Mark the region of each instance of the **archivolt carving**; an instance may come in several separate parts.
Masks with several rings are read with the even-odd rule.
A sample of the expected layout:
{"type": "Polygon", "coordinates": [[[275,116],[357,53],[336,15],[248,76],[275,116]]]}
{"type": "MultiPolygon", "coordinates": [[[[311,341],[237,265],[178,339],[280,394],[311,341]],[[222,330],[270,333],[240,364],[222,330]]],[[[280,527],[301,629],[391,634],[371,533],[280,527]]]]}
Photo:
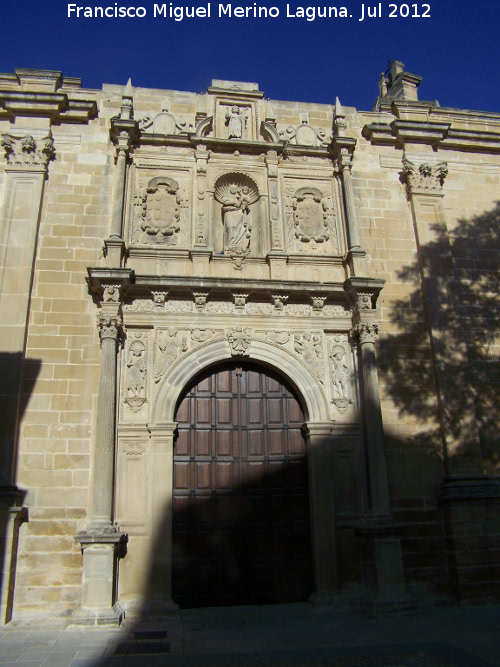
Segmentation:
{"type": "MultiPolygon", "coordinates": [[[[307,420],[322,422],[329,421],[330,417],[324,389],[308,366],[303,363],[303,359],[295,355],[281,345],[265,339],[265,332],[261,332],[262,338],[254,336],[248,349],[252,359],[278,371],[283,372],[286,368],[286,375],[305,399],[307,420]]],[[[170,367],[168,373],[168,381],[164,378],[160,386],[153,409],[153,422],[173,421],[176,402],[185,386],[199,371],[220,361],[230,359],[232,355],[228,347],[228,340],[226,336],[220,336],[221,330],[216,330],[212,339],[196,347],[178,358],[170,367]]]]}

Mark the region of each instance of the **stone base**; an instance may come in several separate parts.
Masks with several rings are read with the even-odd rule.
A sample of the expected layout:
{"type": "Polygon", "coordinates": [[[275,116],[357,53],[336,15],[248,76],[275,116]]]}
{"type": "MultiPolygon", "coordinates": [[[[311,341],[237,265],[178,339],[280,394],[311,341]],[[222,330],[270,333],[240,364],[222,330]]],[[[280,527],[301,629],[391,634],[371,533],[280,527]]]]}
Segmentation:
{"type": "Polygon", "coordinates": [[[68,624],[69,627],[74,626],[120,626],[126,616],[123,609],[119,603],[115,603],[114,607],[107,609],[99,609],[81,608],[77,610],[71,619],[68,624]]]}

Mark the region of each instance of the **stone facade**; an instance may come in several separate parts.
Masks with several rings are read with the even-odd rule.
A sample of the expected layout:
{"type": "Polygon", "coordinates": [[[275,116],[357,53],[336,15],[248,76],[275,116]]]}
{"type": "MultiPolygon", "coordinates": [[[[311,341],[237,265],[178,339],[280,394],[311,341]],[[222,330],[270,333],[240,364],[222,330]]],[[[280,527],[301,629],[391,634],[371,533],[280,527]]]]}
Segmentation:
{"type": "Polygon", "coordinates": [[[0,170],[1,227],[0,232],[2,407],[2,621],[51,612],[85,623],[118,622],[124,613],[172,611],[172,494],[177,405],[190,382],[202,371],[233,360],[276,372],[294,388],[305,415],[314,601],[328,603],[350,590],[367,609],[406,608],[423,596],[471,600],[500,597],[499,443],[498,432],[500,114],[442,108],[435,102],[418,101],[419,78],[396,61],[379,82],[379,97],[370,113],[348,107],[267,100],[256,84],[215,80],[205,94],[105,85],[102,90],[83,90],[80,80],[49,71],[23,70],[0,75],[0,126],[5,157],[0,170]]]}

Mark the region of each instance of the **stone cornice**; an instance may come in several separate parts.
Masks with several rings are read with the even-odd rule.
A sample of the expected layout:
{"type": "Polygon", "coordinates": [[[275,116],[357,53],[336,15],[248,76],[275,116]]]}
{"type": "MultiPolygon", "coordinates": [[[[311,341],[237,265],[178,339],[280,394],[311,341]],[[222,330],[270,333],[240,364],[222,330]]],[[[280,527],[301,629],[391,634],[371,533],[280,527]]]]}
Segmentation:
{"type": "Polygon", "coordinates": [[[97,106],[95,100],[70,99],[66,93],[29,92],[6,90],[0,90],[0,108],[7,112],[10,117],[21,116],[34,116],[50,118],[54,122],[86,122],[97,115],[97,106]]]}
{"type": "Polygon", "coordinates": [[[454,129],[451,123],[431,121],[427,122],[400,120],[395,120],[391,122],[374,122],[365,125],[362,130],[363,137],[375,145],[403,145],[407,143],[420,143],[432,145],[436,148],[498,153],[500,152],[500,125],[498,131],[484,130],[454,129]]]}

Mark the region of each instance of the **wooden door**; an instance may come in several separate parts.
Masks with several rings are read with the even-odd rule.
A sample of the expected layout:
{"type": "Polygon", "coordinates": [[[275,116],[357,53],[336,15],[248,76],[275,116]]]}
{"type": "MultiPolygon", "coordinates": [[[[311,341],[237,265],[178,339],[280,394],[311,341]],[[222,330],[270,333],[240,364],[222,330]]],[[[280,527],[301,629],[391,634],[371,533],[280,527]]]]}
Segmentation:
{"type": "Polygon", "coordinates": [[[291,388],[278,376],[258,366],[230,363],[199,376],[186,390],[177,410],[178,432],[174,452],[173,539],[173,598],[181,607],[220,606],[301,601],[307,599],[312,590],[312,576],[306,452],[301,427],[304,421],[303,411],[291,388]]]}

